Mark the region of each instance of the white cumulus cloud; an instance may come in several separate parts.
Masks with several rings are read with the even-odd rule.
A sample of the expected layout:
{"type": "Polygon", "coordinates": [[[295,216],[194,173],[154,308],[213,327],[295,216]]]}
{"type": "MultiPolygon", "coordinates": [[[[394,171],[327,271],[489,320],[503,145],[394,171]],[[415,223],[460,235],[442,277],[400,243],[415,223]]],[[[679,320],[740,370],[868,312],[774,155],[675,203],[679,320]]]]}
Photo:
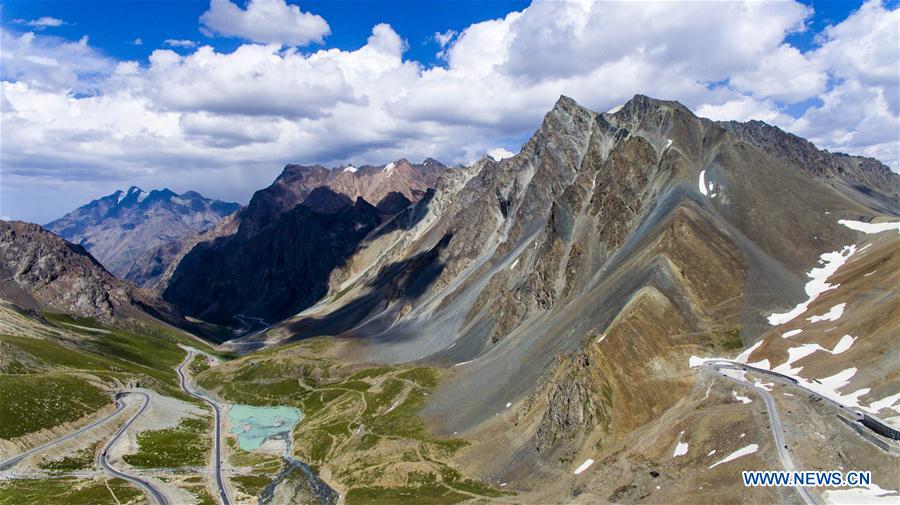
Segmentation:
{"type": "Polygon", "coordinates": [[[246,10],[228,0],[211,0],[209,9],[200,18],[201,23],[209,32],[230,37],[238,37],[255,42],[291,46],[304,46],[312,42],[322,43],[330,31],[328,23],[320,16],[306,12],[302,12],[298,6],[288,4],[283,0],[249,0],[246,10]]]}
{"type": "Polygon", "coordinates": [[[168,46],[172,47],[187,48],[192,48],[197,46],[196,42],[192,40],[182,39],[167,39],[163,42],[168,46]]]}

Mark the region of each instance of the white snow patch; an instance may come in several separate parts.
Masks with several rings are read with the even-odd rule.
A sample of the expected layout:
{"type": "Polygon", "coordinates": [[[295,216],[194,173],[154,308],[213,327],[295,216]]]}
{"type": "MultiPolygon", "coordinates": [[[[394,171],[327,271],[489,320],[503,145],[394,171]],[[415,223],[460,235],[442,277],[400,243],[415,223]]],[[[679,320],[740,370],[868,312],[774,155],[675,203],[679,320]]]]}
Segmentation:
{"type": "Polygon", "coordinates": [[[391,162],[386,165],[383,169],[388,175],[391,175],[396,165],[395,162],[391,162]]]}
{"type": "Polygon", "coordinates": [[[759,347],[763,344],[763,340],[760,340],[750,347],[738,355],[735,359],[736,362],[741,363],[746,363],[752,353],[759,347]]]}
{"type": "Polygon", "coordinates": [[[859,404],[859,397],[869,392],[871,388],[863,388],[851,393],[844,394],[837,391],[850,383],[850,379],[857,373],[857,368],[853,367],[844,370],[826,378],[815,380],[798,379],[804,386],[822,396],[830,399],[840,404],[851,407],[862,408],[859,404]]]}
{"type": "Polygon", "coordinates": [[[864,277],[866,277],[870,276],[876,272],[876,270],[874,270],[868,273],[864,274],[864,277]]]}
{"type": "Polygon", "coordinates": [[[900,222],[867,223],[859,221],[847,220],[842,219],[837,222],[851,229],[869,234],[895,230],[900,234],[900,222]]]}
{"type": "Polygon", "coordinates": [[[672,144],[673,143],[672,139],[667,139],[667,141],[664,150],[669,148],[672,144]]]}
{"type": "Polygon", "coordinates": [[[773,386],[774,386],[774,383],[770,382],[771,383],[764,383],[758,380],[754,380],[754,387],[765,390],[766,391],[771,391],[773,386]]]}
{"type": "Polygon", "coordinates": [[[699,367],[708,361],[713,361],[718,358],[703,358],[695,356],[691,356],[689,359],[689,367],[692,368],[699,367]]]}
{"type": "Polygon", "coordinates": [[[749,366],[752,366],[758,368],[766,369],[770,369],[770,364],[768,359],[763,359],[763,360],[756,362],[752,363],[748,363],[749,366]]]}
{"type": "Polygon", "coordinates": [[[850,349],[857,338],[849,335],[844,335],[837,343],[832,350],[826,349],[815,343],[809,343],[788,349],[788,360],[784,363],[772,369],[772,371],[788,375],[797,375],[803,367],[793,368],[790,366],[795,362],[817,351],[823,351],[834,355],[842,353],[850,349]]]}
{"type": "MultiPolygon", "coordinates": [[[[900,398],[900,393],[896,393],[898,394],[891,395],[879,400],[870,403],[867,409],[872,413],[876,413],[886,408],[892,407],[900,398]]],[[[900,408],[894,408],[900,413],[900,408]]]]}
{"type": "Polygon", "coordinates": [[[897,491],[881,489],[877,484],[871,484],[870,486],[857,488],[829,490],[825,491],[822,496],[827,504],[834,505],[863,505],[876,504],[895,505],[900,502],[900,498],[897,491]]]}
{"type": "Polygon", "coordinates": [[[739,437],[740,438],[744,438],[746,434],[747,433],[741,433],[739,437]]]}
{"type": "Polygon", "coordinates": [[[507,402],[505,406],[505,408],[507,408],[511,407],[512,403],[511,402],[507,402]]]}
{"type": "Polygon", "coordinates": [[[748,397],[740,395],[734,390],[732,390],[732,394],[735,399],[742,402],[744,404],[748,404],[752,402],[752,401],[753,400],[748,397]]]}
{"type": "Polygon", "coordinates": [[[516,258],[509,268],[512,269],[513,269],[517,266],[519,262],[519,258],[516,258]]]}
{"type": "Polygon", "coordinates": [[[843,314],[846,304],[847,303],[842,303],[832,307],[828,312],[822,315],[818,316],[811,316],[808,320],[814,323],[820,321],[834,321],[840,318],[843,314]]]}
{"type": "Polygon", "coordinates": [[[850,348],[857,338],[849,335],[844,335],[838,343],[837,343],[832,351],[829,351],[833,354],[839,354],[844,352],[850,348]]]}
{"type": "Polygon", "coordinates": [[[607,110],[607,114],[614,114],[620,110],[621,110],[624,105],[623,103],[623,105],[619,105],[614,107],[608,111],[607,110]]]}
{"type": "Polygon", "coordinates": [[[707,454],[707,456],[711,456],[713,455],[717,452],[715,449],[711,451],[707,454]]]}
{"type": "Polygon", "coordinates": [[[699,175],[698,186],[700,191],[704,196],[708,195],[708,192],[705,177],[705,170],[702,170],[699,175]]]}
{"type": "Polygon", "coordinates": [[[721,464],[726,463],[733,460],[741,457],[747,455],[755,453],[759,448],[758,444],[751,444],[747,446],[736,451],[727,456],[723,459],[715,463],[709,467],[710,469],[721,464]]]}
{"type": "Polygon", "coordinates": [[[782,333],[782,338],[789,338],[796,335],[800,334],[802,331],[802,329],[796,329],[784,333],[783,335],[782,333]]]}
{"type": "Polygon", "coordinates": [[[603,334],[598,338],[597,343],[601,343],[606,337],[606,334],[603,334]]]}
{"type": "Polygon", "coordinates": [[[470,361],[459,362],[461,363],[457,363],[453,366],[461,366],[470,363],[475,360],[468,360],[470,361]]]}
{"type": "Polygon", "coordinates": [[[799,304],[793,309],[785,313],[773,313],[768,318],[769,324],[774,326],[787,323],[805,312],[813,301],[822,293],[840,286],[828,284],[827,279],[837,271],[849,258],[857,250],[855,245],[845,246],[841,251],[825,253],[820,256],[820,262],[824,266],[817,268],[813,268],[807,275],[811,280],[805,285],[805,291],[808,297],[806,301],[799,304]]]}
{"type": "Polygon", "coordinates": [[[685,431],[681,431],[679,435],[679,440],[674,450],[673,454],[673,458],[676,457],[682,456],[686,454],[688,450],[689,444],[681,441],[681,437],[682,437],[685,431]]]}
{"type": "Polygon", "coordinates": [[[574,472],[576,475],[581,473],[593,464],[594,460],[589,458],[577,468],[574,472]]]}
{"type": "Polygon", "coordinates": [[[800,346],[788,349],[788,357],[787,361],[772,369],[772,371],[788,375],[793,375],[800,372],[803,368],[801,367],[795,369],[791,367],[793,363],[819,350],[825,350],[817,344],[804,344],[800,346]]]}
{"type": "Polygon", "coordinates": [[[348,165],[343,171],[347,172],[354,173],[358,171],[358,169],[352,165],[348,165]]]}

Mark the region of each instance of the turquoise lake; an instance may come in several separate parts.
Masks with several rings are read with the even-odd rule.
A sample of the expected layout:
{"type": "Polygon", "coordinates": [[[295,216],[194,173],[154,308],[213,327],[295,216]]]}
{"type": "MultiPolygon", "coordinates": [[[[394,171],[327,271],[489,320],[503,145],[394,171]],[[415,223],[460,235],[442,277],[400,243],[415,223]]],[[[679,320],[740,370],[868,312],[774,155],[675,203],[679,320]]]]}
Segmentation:
{"type": "Polygon", "coordinates": [[[228,413],[232,426],[232,431],[237,437],[238,444],[242,450],[250,451],[258,448],[266,439],[290,432],[293,428],[302,418],[301,410],[291,407],[261,407],[245,405],[232,405],[228,413]]]}

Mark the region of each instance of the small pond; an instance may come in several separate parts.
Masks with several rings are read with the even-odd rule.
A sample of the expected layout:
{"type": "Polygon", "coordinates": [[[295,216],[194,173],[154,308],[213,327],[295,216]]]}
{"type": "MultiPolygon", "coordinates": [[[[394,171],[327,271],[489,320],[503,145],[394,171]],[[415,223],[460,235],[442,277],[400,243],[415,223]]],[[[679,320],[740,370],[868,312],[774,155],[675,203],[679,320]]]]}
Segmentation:
{"type": "Polygon", "coordinates": [[[228,413],[231,423],[233,432],[237,437],[238,444],[242,450],[249,451],[257,449],[266,439],[280,437],[290,440],[289,434],[293,428],[302,418],[301,410],[291,407],[262,407],[236,404],[231,406],[228,413]]]}

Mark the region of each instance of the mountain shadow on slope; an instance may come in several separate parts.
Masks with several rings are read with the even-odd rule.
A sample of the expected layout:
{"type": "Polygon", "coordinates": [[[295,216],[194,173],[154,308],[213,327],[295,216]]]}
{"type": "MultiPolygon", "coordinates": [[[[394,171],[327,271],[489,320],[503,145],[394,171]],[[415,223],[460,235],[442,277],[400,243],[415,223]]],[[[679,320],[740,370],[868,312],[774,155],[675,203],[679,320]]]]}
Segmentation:
{"type": "MultiPolygon", "coordinates": [[[[326,205],[332,212],[318,212],[306,205],[299,205],[281,215],[274,224],[262,230],[251,240],[241,240],[235,236],[222,237],[212,241],[200,243],[187,254],[178,266],[163,294],[163,298],[178,307],[186,315],[221,324],[234,325],[236,315],[273,321],[286,317],[310,306],[327,293],[330,273],[352,256],[360,242],[380,224],[378,209],[359,197],[354,204],[336,209],[326,205]]],[[[314,202],[339,202],[340,195],[326,195],[328,188],[320,188],[314,202]]]]}
{"type": "Polygon", "coordinates": [[[291,341],[322,335],[339,335],[346,332],[374,313],[389,313],[393,316],[383,320],[388,326],[395,318],[404,316],[411,304],[421,297],[444,270],[444,265],[440,260],[440,254],[452,240],[453,234],[449,232],[433,247],[410,258],[390,264],[381,269],[375,278],[365,284],[367,288],[365,295],[351,301],[337,310],[321,318],[306,317],[290,324],[291,341]]]}

